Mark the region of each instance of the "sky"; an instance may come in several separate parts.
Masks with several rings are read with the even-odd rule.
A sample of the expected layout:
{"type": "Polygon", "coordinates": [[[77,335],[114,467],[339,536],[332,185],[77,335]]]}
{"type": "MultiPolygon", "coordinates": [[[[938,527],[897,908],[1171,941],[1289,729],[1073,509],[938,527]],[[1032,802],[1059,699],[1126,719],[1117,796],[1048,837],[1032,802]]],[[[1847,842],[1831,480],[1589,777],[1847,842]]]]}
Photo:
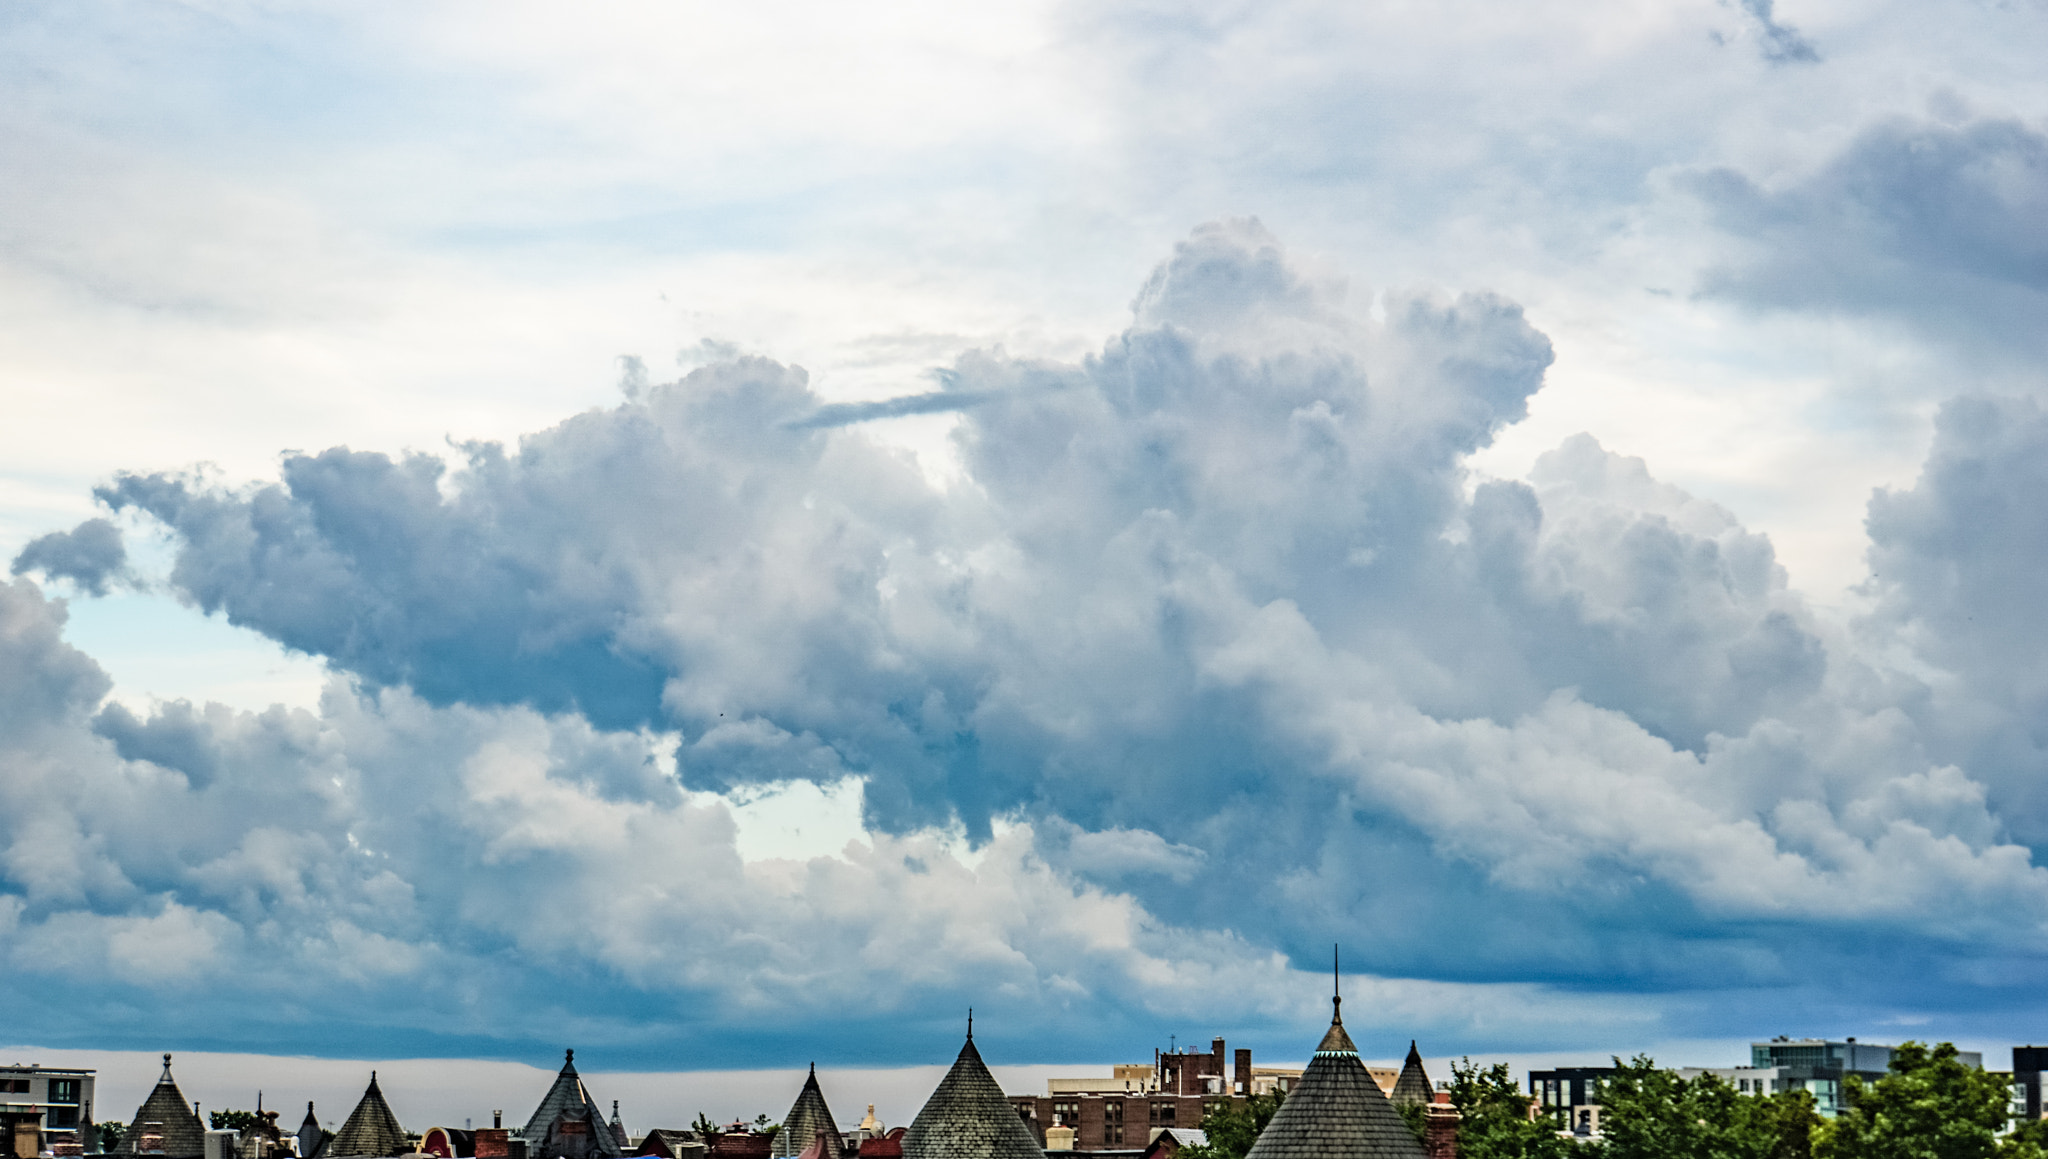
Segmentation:
{"type": "Polygon", "coordinates": [[[1298,1060],[1327,1021],[1331,946],[1342,944],[1347,1024],[1369,1056],[1600,1057],[1784,1035],[1951,1039],[1987,1054],[2048,1033],[2048,608],[2038,580],[2048,559],[2048,3],[1185,2],[810,4],[22,0],[0,17],[0,981],[22,1050],[306,1058],[551,1068],[567,1046],[605,1074],[913,1073],[951,1061],[970,1005],[992,1065],[1102,1064],[1213,1036],[1298,1060]]]}

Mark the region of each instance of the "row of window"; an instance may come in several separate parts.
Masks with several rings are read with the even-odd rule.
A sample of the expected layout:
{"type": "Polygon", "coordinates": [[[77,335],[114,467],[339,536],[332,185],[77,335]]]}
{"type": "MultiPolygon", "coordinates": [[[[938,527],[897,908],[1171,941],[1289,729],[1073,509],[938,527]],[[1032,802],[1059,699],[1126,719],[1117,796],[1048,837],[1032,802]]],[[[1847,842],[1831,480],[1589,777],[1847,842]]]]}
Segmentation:
{"type": "MultiPolygon", "coordinates": [[[[1120,1099],[1103,1100],[1103,1121],[1100,1142],[1104,1144],[1120,1144],[1124,1142],[1125,1102],[1120,1099]]],[[[1179,1100],[1163,1099],[1148,1102],[1150,1128],[1179,1126],[1179,1100]]],[[[1053,1122],[1079,1130],[1081,1118],[1081,1102],[1072,1100],[1055,1100],[1052,1104],[1053,1122]]],[[[1205,1104],[1205,1112],[1215,1110],[1224,1105],[1225,1100],[1213,1100],[1205,1104]]],[[[1018,1111],[1021,1117],[1032,1118],[1032,1111],[1021,1105],[1018,1111]]]]}
{"type": "MultiPolygon", "coordinates": [[[[66,1103],[75,1104],[80,1101],[81,1080],[53,1078],[49,1080],[47,1101],[53,1103],[66,1103]]],[[[31,1080],[19,1078],[9,1079],[0,1079],[0,1092],[15,1094],[28,1094],[31,1090],[31,1080]]]]}

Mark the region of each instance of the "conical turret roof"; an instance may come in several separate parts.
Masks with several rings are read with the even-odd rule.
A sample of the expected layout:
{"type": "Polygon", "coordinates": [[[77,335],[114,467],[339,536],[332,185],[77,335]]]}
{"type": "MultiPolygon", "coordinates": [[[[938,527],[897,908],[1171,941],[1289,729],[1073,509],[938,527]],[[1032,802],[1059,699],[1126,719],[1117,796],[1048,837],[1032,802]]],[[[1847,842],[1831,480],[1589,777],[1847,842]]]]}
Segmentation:
{"type": "Polygon", "coordinates": [[[145,1124],[160,1125],[163,1156],[167,1159],[198,1159],[203,1155],[205,1129],[191,1105],[182,1094],[171,1075],[171,1055],[167,1052],[163,1057],[163,1071],[159,1081],[139,1108],[115,1152],[121,1155],[135,1155],[142,1140],[145,1124]]]}
{"type": "Polygon", "coordinates": [[[404,1130],[386,1102],[373,1071],[369,1084],[361,1100],[330,1143],[326,1153],[338,1159],[353,1156],[386,1157],[410,1153],[411,1146],[404,1130]]]}
{"type": "MultiPolygon", "coordinates": [[[[573,1049],[565,1050],[565,1062],[554,1083],[535,1111],[523,1134],[530,1148],[538,1146],[556,1120],[564,1111],[581,1110],[594,1129],[604,1124],[604,1118],[573,1065],[573,1049]]],[[[623,1153],[619,1143],[609,1130],[592,1130],[596,1154],[615,1158],[623,1153]]]]}
{"type": "Polygon", "coordinates": [[[984,1064],[972,1040],[971,1032],[955,1063],[922,1108],[902,1138],[903,1159],[1044,1159],[1042,1150],[984,1064]]]}
{"type": "Polygon", "coordinates": [[[313,1102],[309,1099],[306,1116],[298,1129],[299,1155],[304,1159],[316,1159],[325,1153],[320,1144],[323,1134],[323,1130],[315,1114],[313,1102]]]}
{"type": "Polygon", "coordinates": [[[836,1156],[842,1148],[840,1132],[819,1087],[813,1064],[805,1082],[774,1140],[772,1156],[798,1156],[811,1147],[820,1131],[827,1133],[832,1156],[836,1156]]]}
{"type": "Polygon", "coordinates": [[[1415,1042],[1411,1039],[1411,1047],[1391,1095],[1392,1101],[1398,1105],[1427,1104],[1432,1101],[1434,1091],[1415,1042]]]}
{"type": "Polygon", "coordinates": [[[1426,1159],[1425,1150],[1363,1065],[1338,1013],[1305,1071],[1248,1153],[1247,1159],[1426,1159]]]}

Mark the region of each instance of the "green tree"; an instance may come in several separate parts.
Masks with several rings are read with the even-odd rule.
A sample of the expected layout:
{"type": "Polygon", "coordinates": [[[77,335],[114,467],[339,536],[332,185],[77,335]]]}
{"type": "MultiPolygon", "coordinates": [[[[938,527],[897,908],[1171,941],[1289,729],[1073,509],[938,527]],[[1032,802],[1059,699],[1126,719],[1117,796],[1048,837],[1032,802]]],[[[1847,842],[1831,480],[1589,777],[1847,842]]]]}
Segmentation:
{"type": "Polygon", "coordinates": [[[2022,1135],[2004,1141],[1997,1137],[2006,1124],[2009,1093],[2007,1079],[1961,1062],[1954,1045],[1944,1042],[1932,1048],[1909,1041],[1894,1050],[1888,1074],[1868,1085],[1852,1075],[1843,1081],[1843,1109],[1814,1150],[1819,1159],[2037,1159],[2043,1153],[2038,1143],[2022,1135]]]}
{"type": "Polygon", "coordinates": [[[127,1132],[127,1124],[123,1122],[111,1121],[94,1124],[100,1139],[100,1150],[104,1152],[113,1152],[127,1132]]]}
{"type": "Polygon", "coordinates": [[[1616,1058],[1616,1072],[1601,1083],[1601,1135],[1605,1159],[1812,1159],[1814,1132],[1821,1122],[1810,1094],[1802,1090],[1766,1095],[1742,1094],[1726,1081],[1710,1074],[1688,1081],[1673,1070],[1658,1068],[1650,1058],[1640,1055],[1626,1063],[1616,1058]]]}
{"type": "Polygon", "coordinates": [[[1428,1112],[1426,1104],[1412,1103],[1400,1103],[1396,1108],[1407,1127],[1419,1142],[1426,1142],[1427,1134],[1428,1112]]]}
{"type": "Polygon", "coordinates": [[[243,1110],[225,1109],[207,1112],[212,1129],[231,1129],[246,1132],[262,1125],[262,1120],[255,1112],[243,1110]]]}
{"type": "Polygon", "coordinates": [[[2005,1141],[2014,1150],[2004,1154],[2016,1159],[2022,1155],[2027,1159],[2034,1159],[2034,1151],[2048,1155],[2048,1118],[2035,1118],[2014,1128],[2005,1141]],[[2028,1147],[2035,1147],[2033,1151],[2028,1151],[2028,1147]]]}
{"type": "Polygon", "coordinates": [[[1204,1115],[1200,1125],[1208,1140],[1207,1145],[1184,1147],[1177,1155],[1178,1159],[1244,1159],[1260,1134],[1284,1101],[1284,1092],[1276,1090],[1269,1094],[1255,1095],[1243,1100],[1234,1099],[1212,1106],[1204,1115]]]}
{"type": "Polygon", "coordinates": [[[1574,1152],[1576,1144],[1559,1136],[1554,1122],[1546,1115],[1532,1122],[1529,1115],[1531,1097],[1520,1091],[1505,1062],[1483,1068],[1468,1058],[1452,1065],[1451,1102],[1461,1115],[1457,1133],[1459,1159],[1559,1159],[1574,1152]]]}
{"type": "Polygon", "coordinates": [[[705,1113],[700,1111],[692,1128],[698,1139],[708,1144],[715,1141],[722,1133],[721,1129],[715,1124],[710,1121],[705,1113]]]}

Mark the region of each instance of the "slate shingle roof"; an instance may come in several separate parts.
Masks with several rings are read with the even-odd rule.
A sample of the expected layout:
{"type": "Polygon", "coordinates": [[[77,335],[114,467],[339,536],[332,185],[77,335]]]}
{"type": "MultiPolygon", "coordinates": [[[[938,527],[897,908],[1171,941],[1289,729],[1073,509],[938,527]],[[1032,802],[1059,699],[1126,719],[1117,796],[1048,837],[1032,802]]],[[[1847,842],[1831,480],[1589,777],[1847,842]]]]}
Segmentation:
{"type": "Polygon", "coordinates": [[[840,1132],[819,1087],[813,1063],[808,1077],[775,1138],[771,1154],[777,1157],[800,1155],[813,1146],[818,1132],[823,1131],[827,1136],[830,1157],[836,1157],[842,1148],[840,1132]]]}
{"type": "Polygon", "coordinates": [[[168,1159],[198,1159],[204,1152],[204,1127],[171,1076],[171,1054],[163,1055],[164,1069],[158,1083],[138,1109],[135,1117],[114,1154],[134,1155],[146,1123],[160,1124],[163,1143],[163,1155],[168,1159]]]}
{"type": "Polygon", "coordinates": [[[1304,1073],[1253,1146],[1246,1159],[1426,1159],[1426,1153],[1393,1104],[1368,1074],[1338,1017],[1333,1022],[1304,1073]]]}
{"type": "MultiPolygon", "coordinates": [[[[573,1049],[565,1051],[565,1062],[555,1082],[537,1108],[522,1134],[530,1149],[538,1147],[555,1121],[564,1111],[582,1110],[593,1127],[603,1126],[605,1120],[573,1065],[573,1049]]],[[[623,1153],[619,1141],[609,1130],[594,1130],[595,1153],[615,1158],[623,1153]]]]}
{"type": "Polygon", "coordinates": [[[314,1103],[309,1100],[306,1116],[297,1131],[297,1137],[300,1147],[299,1154],[306,1159],[312,1159],[316,1154],[323,1130],[314,1112],[314,1103]]]}
{"type": "Polygon", "coordinates": [[[1433,1098],[1433,1087],[1425,1070],[1416,1043],[1411,1039],[1411,1046],[1399,1077],[1391,1094],[1392,1101],[1398,1105],[1411,1104],[1429,1104],[1433,1098]]]}
{"type": "Polygon", "coordinates": [[[326,1153],[339,1159],[352,1156],[386,1157],[410,1153],[411,1145],[403,1128],[386,1102],[373,1071],[370,1082],[362,1098],[330,1143],[326,1153]]]}
{"type": "Polygon", "coordinates": [[[902,1137],[902,1159],[1045,1159],[1042,1150],[984,1064],[970,1035],[958,1058],[902,1137]]]}

